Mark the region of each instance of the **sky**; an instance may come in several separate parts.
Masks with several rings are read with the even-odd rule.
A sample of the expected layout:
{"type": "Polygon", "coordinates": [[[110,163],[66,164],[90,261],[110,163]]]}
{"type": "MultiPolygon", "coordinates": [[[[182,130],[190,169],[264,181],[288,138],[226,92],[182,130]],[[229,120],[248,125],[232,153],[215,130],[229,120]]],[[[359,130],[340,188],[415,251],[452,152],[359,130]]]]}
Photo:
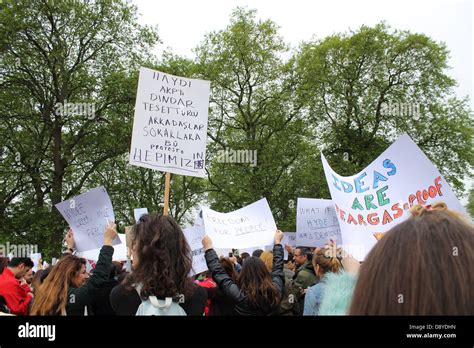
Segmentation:
{"type": "MultiPolygon", "coordinates": [[[[174,54],[194,58],[193,49],[202,42],[206,33],[225,29],[229,24],[232,10],[239,6],[257,10],[257,17],[263,20],[272,19],[280,28],[279,33],[292,48],[297,48],[301,42],[313,39],[320,39],[333,34],[355,30],[364,25],[372,26],[383,21],[395,29],[425,34],[436,41],[445,43],[450,53],[448,64],[451,68],[446,72],[458,82],[455,92],[459,98],[469,97],[472,111],[474,108],[474,85],[473,72],[474,50],[474,28],[473,24],[474,10],[473,0],[295,0],[132,0],[138,7],[140,24],[157,25],[162,43],[153,50],[159,58],[164,50],[171,50],[174,54]]],[[[466,193],[473,184],[473,180],[467,180],[466,193]]],[[[460,199],[463,204],[467,204],[467,195],[460,199]]]]}
{"type": "Polygon", "coordinates": [[[240,5],[257,10],[257,17],[263,20],[270,19],[280,26],[280,34],[294,49],[303,41],[308,41],[314,38],[323,38],[332,34],[357,29],[363,24],[372,26],[384,20],[393,28],[426,34],[433,39],[446,44],[450,52],[449,65],[451,69],[447,72],[459,83],[455,90],[458,97],[470,96],[472,110],[474,109],[473,48],[474,33],[473,20],[474,9],[472,0],[290,0],[132,0],[138,7],[140,24],[158,25],[158,30],[162,43],[153,50],[160,57],[164,49],[170,49],[173,53],[190,58],[194,57],[192,49],[201,43],[206,33],[224,29],[229,25],[231,11],[240,5]]]}

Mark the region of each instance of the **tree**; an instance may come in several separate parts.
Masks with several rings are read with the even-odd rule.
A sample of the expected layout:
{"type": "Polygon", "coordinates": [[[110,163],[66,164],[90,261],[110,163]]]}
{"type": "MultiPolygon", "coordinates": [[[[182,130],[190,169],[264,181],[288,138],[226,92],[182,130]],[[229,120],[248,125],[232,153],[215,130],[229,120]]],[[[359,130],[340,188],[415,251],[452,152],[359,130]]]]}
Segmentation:
{"type": "Polygon", "coordinates": [[[27,228],[30,239],[36,239],[42,250],[58,249],[62,236],[64,223],[53,206],[65,198],[78,194],[91,175],[102,163],[126,152],[130,134],[134,95],[132,74],[142,62],[150,58],[146,51],[159,40],[155,29],[141,26],[136,22],[136,8],[125,1],[74,1],[56,2],[32,0],[3,3],[0,15],[1,30],[0,41],[2,56],[0,106],[4,153],[1,164],[2,180],[6,182],[1,195],[1,228],[20,241],[24,238],[27,228]]]}
{"type": "Polygon", "coordinates": [[[454,80],[446,74],[448,51],[444,44],[437,43],[425,35],[393,30],[383,23],[372,27],[362,26],[357,32],[335,35],[319,40],[303,44],[297,57],[297,68],[301,83],[298,89],[299,99],[317,126],[315,133],[334,169],[343,175],[351,175],[359,171],[372,161],[403,132],[408,133],[434,163],[459,194],[463,188],[462,180],[473,162],[473,152],[471,140],[473,135],[473,122],[466,100],[457,100],[453,95],[454,80]]]}

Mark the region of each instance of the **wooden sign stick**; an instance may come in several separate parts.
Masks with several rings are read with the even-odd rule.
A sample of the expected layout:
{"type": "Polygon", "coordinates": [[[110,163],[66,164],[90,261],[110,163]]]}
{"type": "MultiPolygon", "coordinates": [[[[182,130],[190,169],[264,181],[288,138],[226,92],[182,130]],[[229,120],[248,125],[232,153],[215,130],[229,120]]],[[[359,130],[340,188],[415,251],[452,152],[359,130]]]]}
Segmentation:
{"type": "Polygon", "coordinates": [[[164,202],[164,208],[163,215],[168,215],[169,207],[169,202],[170,184],[170,172],[166,172],[165,177],[165,183],[164,202]]]}

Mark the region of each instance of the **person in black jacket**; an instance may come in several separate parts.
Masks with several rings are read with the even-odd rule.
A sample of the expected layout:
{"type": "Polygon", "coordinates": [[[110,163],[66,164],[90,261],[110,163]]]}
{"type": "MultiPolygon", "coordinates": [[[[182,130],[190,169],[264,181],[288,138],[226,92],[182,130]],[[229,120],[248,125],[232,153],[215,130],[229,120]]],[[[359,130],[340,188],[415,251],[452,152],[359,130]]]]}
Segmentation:
{"type": "Polygon", "coordinates": [[[100,252],[97,264],[92,276],[89,279],[85,266],[86,260],[73,255],[67,255],[61,258],[51,271],[39,288],[31,310],[31,315],[76,315],[81,316],[85,314],[85,307],[89,305],[97,291],[108,281],[114,249],[112,245],[113,240],[117,237],[116,224],[111,224],[106,227],[104,235],[104,244],[100,252]]]}
{"type": "Polygon", "coordinates": [[[236,282],[234,282],[221,266],[217,254],[213,248],[212,241],[208,235],[204,236],[202,243],[205,250],[205,256],[208,268],[212,272],[212,276],[223,293],[234,302],[234,311],[239,315],[267,315],[276,314],[283,292],[284,282],[283,261],[284,257],[283,248],[281,244],[284,235],[281,231],[277,231],[275,235],[275,244],[273,250],[273,266],[271,274],[266,268],[262,260],[256,257],[250,257],[243,264],[242,269],[236,282]]]}
{"type": "Polygon", "coordinates": [[[192,265],[192,253],[182,230],[172,217],[155,213],[142,215],[137,224],[131,229],[131,237],[133,261],[133,268],[131,273],[127,275],[122,284],[115,286],[110,295],[110,304],[117,315],[135,315],[141,303],[150,296],[155,296],[161,300],[170,297],[182,307],[187,315],[203,315],[207,300],[207,290],[195,284],[189,276],[192,265]],[[140,296],[135,288],[138,283],[141,287],[140,296]]]}

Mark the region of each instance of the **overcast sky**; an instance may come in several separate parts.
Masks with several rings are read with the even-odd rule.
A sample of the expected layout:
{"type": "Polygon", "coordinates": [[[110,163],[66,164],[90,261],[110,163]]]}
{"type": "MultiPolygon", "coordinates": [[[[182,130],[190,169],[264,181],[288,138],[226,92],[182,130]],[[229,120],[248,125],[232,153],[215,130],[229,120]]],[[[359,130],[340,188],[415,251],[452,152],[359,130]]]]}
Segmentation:
{"type": "Polygon", "coordinates": [[[451,53],[449,64],[452,68],[448,73],[458,81],[456,92],[459,97],[469,96],[471,100],[471,108],[474,109],[473,86],[473,10],[472,0],[292,0],[131,0],[137,5],[140,14],[139,21],[143,24],[158,25],[159,34],[163,43],[155,48],[155,52],[159,57],[164,49],[169,48],[176,54],[194,58],[192,50],[202,41],[206,33],[223,29],[228,25],[231,12],[238,6],[246,6],[257,11],[257,16],[262,19],[270,19],[280,26],[280,35],[293,47],[297,47],[300,42],[309,40],[313,37],[322,38],[332,34],[358,28],[364,24],[372,26],[384,20],[394,28],[423,33],[438,41],[445,42],[451,53]]]}

